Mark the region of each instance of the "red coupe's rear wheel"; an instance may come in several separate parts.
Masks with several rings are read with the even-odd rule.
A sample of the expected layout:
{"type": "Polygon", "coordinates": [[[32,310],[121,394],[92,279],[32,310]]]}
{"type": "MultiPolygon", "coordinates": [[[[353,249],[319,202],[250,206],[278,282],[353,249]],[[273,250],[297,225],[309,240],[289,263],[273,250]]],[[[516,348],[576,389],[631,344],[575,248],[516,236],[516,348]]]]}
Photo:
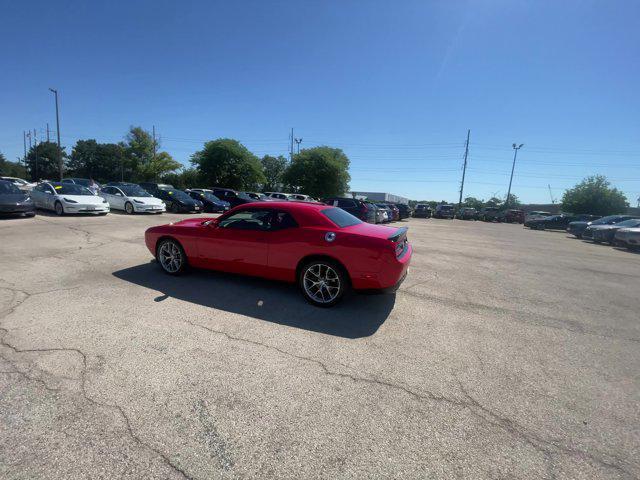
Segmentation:
{"type": "Polygon", "coordinates": [[[187,259],[183,249],[179,243],[172,239],[165,239],[158,244],[156,257],[162,268],[167,273],[173,275],[178,275],[183,272],[184,272],[187,266],[187,259]]]}
{"type": "Polygon", "coordinates": [[[316,306],[323,307],[331,307],[340,301],[347,287],[347,278],[339,264],[329,260],[317,260],[304,265],[300,271],[299,277],[298,281],[304,296],[307,301],[316,306]]]}

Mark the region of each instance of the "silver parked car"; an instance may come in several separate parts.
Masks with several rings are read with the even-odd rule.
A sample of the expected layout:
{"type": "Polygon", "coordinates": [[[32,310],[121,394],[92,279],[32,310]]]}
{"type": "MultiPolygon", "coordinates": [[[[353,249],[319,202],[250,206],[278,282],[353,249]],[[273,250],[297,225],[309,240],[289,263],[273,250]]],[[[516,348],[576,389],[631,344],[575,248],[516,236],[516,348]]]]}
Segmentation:
{"type": "Polygon", "coordinates": [[[630,249],[640,249],[640,227],[635,228],[622,228],[617,230],[615,234],[614,240],[614,244],[618,244],[626,247],[630,249]]]}

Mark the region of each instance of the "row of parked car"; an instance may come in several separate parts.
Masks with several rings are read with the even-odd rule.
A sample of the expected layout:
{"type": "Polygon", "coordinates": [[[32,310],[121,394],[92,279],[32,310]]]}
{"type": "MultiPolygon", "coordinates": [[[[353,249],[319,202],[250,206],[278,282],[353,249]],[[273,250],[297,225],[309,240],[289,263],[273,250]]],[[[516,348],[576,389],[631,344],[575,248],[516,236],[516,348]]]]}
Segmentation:
{"type": "Polygon", "coordinates": [[[620,214],[601,217],[590,215],[573,215],[559,214],[544,216],[533,216],[525,221],[524,226],[536,230],[563,230],[579,239],[618,246],[622,246],[631,249],[640,249],[640,216],[620,214]]]}
{"type": "Polygon", "coordinates": [[[357,217],[361,220],[370,223],[385,223],[393,221],[398,221],[410,217],[412,212],[408,205],[399,203],[381,202],[375,203],[371,201],[345,197],[328,197],[321,200],[322,203],[338,207],[357,217]]]}
{"type": "MultiPolygon", "coordinates": [[[[166,211],[177,213],[221,213],[241,204],[264,201],[292,201],[313,202],[318,201],[307,195],[295,193],[269,192],[264,193],[240,191],[219,187],[180,190],[169,184],[149,182],[134,183],[126,182],[110,182],[102,186],[91,179],[73,178],[65,178],[60,182],[46,181],[30,184],[19,179],[0,178],[0,213],[34,216],[37,208],[54,211],[58,215],[77,213],[90,213],[104,216],[112,209],[121,210],[129,214],[140,213],[162,213],[166,211]]],[[[319,200],[323,203],[339,207],[364,221],[371,223],[384,223],[408,218],[411,214],[409,207],[403,204],[377,203],[345,197],[330,197],[319,200]]]]}
{"type": "Polygon", "coordinates": [[[497,207],[485,207],[480,210],[470,207],[462,207],[456,210],[455,206],[448,204],[437,205],[434,211],[428,204],[417,204],[412,215],[417,218],[432,218],[471,220],[479,220],[489,222],[524,223],[525,215],[522,210],[514,209],[507,209],[503,210],[497,207]]]}

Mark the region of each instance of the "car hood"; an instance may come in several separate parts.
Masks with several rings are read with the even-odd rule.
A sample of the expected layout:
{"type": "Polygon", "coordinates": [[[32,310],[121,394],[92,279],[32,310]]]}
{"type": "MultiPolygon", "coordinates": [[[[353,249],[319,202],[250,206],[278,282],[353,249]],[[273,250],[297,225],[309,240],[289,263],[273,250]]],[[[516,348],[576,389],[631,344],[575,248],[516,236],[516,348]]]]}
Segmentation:
{"type": "Polygon", "coordinates": [[[87,204],[94,205],[103,204],[103,198],[99,196],[87,195],[71,195],[59,194],[58,197],[62,199],[69,199],[74,201],[80,204],[87,204]]]}
{"type": "Polygon", "coordinates": [[[180,227],[199,227],[203,222],[213,220],[213,218],[192,218],[188,219],[182,220],[178,222],[172,223],[169,225],[180,227]]]}
{"type": "Polygon", "coordinates": [[[589,228],[591,230],[602,230],[617,229],[622,227],[618,227],[614,224],[615,225],[590,225],[589,228]]]}
{"type": "Polygon", "coordinates": [[[31,202],[31,200],[26,193],[20,193],[18,194],[10,194],[0,195],[0,204],[8,205],[19,203],[31,202]]]}
{"type": "Polygon", "coordinates": [[[159,198],[153,197],[128,197],[129,199],[137,201],[142,202],[145,204],[152,205],[160,205],[164,203],[159,198]]]}
{"type": "Polygon", "coordinates": [[[569,226],[574,227],[584,227],[588,226],[590,222],[582,221],[573,221],[569,223],[569,226]]]}

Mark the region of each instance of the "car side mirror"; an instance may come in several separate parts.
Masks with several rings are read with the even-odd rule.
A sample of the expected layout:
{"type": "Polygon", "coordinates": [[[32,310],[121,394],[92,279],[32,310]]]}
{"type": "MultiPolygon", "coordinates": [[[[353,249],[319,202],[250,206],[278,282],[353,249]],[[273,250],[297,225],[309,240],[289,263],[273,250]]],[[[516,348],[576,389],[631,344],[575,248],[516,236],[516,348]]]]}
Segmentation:
{"type": "Polygon", "coordinates": [[[205,226],[206,226],[210,228],[216,228],[219,226],[219,222],[218,218],[215,218],[205,222],[205,226]]]}

